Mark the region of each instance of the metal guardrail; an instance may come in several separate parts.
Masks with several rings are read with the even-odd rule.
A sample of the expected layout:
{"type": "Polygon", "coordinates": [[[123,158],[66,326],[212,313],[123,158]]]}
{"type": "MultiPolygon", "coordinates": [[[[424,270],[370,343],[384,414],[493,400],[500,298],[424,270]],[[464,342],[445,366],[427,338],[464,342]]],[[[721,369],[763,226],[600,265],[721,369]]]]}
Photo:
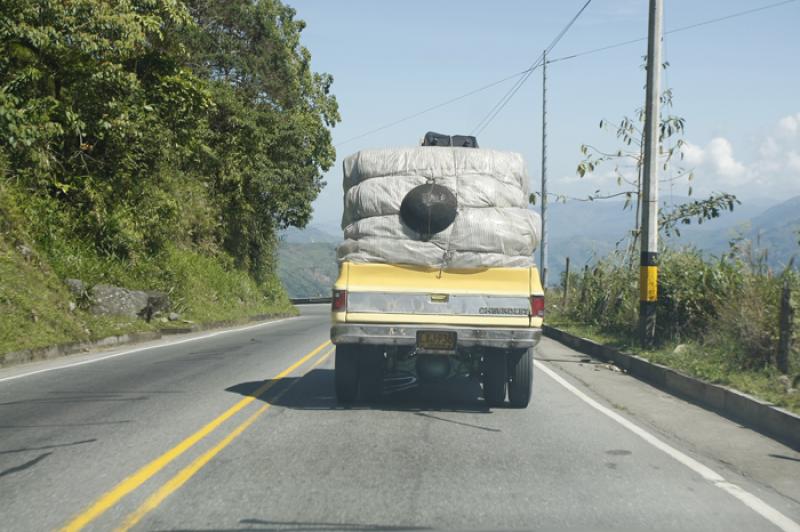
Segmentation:
{"type": "Polygon", "coordinates": [[[291,303],[296,305],[309,304],[329,304],[333,301],[331,297],[317,297],[315,298],[291,298],[290,301],[291,303]]]}

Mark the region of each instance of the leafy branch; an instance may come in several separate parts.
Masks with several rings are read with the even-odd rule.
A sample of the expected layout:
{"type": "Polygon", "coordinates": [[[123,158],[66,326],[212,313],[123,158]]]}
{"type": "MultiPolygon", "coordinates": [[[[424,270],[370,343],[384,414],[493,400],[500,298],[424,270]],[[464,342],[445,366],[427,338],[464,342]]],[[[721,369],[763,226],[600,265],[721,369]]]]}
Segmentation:
{"type": "Polygon", "coordinates": [[[694,222],[701,224],[705,221],[717,218],[725,211],[733,212],[735,205],[742,204],[734,195],[726,193],[718,193],[702,200],[697,200],[675,206],[672,210],[660,213],[659,226],[667,236],[674,234],[680,237],[679,225],[688,225],[694,222]]]}
{"type": "MultiPolygon", "coordinates": [[[[571,198],[578,201],[596,201],[625,197],[623,211],[635,206],[635,218],[629,241],[628,252],[631,259],[635,256],[635,248],[638,242],[642,192],[644,157],[644,110],[641,106],[635,110],[633,117],[625,115],[617,124],[603,118],[599,124],[600,129],[612,131],[621,144],[617,150],[605,150],[589,144],[583,144],[580,148],[583,157],[576,170],[579,177],[584,178],[606,165],[613,164],[612,174],[616,179],[616,185],[624,190],[617,192],[609,192],[598,190],[584,198],[571,198]]],[[[656,156],[662,175],[658,182],[671,185],[686,183],[688,197],[693,194],[692,183],[695,177],[694,171],[681,165],[684,155],[686,120],[682,117],[667,113],[661,116],[658,127],[658,152],[656,156]]],[[[679,225],[688,225],[719,217],[724,211],[731,211],[739,202],[734,195],[719,192],[701,200],[695,200],[672,208],[660,214],[660,229],[666,235],[680,235],[679,225]]],[[[673,107],[673,90],[667,87],[659,97],[664,109],[669,110],[673,107]]],[[[668,68],[669,64],[664,62],[663,68],[668,68]]]]}

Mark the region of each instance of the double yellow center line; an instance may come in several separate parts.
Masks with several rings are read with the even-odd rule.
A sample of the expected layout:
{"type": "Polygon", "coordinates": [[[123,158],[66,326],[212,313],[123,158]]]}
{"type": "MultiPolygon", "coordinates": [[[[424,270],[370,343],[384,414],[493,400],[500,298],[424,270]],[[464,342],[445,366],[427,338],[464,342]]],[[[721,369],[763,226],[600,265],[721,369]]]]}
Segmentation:
{"type": "MultiPolygon", "coordinates": [[[[253,394],[241,400],[196,432],[122,481],[99,498],[61,529],[65,532],[72,532],[81,530],[168,465],[210,434],[223,423],[257,399],[261,398],[267,391],[330,345],[327,340],[280,373],[260,386],[253,394]]],[[[179,488],[217,454],[248,428],[261,415],[272,405],[266,403],[216,445],[204,453],[173,477],[150,497],[135,511],[129,515],[118,530],[127,530],[140,521],[142,517],[157,506],[172,493],[179,488]]],[[[323,362],[331,354],[331,349],[315,363],[312,368],[323,362]]]]}

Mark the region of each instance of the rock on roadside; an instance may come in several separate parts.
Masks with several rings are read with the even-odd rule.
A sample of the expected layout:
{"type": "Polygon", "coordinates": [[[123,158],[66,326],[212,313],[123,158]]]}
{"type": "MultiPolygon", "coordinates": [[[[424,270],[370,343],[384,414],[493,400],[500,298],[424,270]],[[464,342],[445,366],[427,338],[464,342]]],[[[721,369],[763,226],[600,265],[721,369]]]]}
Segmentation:
{"type": "Polygon", "coordinates": [[[90,311],[96,315],[112,315],[136,318],[147,308],[148,302],[147,292],[130,290],[112,285],[100,284],[93,286],[89,292],[90,306],[90,311]]]}
{"type": "Polygon", "coordinates": [[[154,316],[169,313],[171,304],[168,293],[157,291],[144,291],[132,290],[108,284],[99,284],[89,288],[86,283],[78,279],[66,279],[64,282],[73,296],[78,301],[86,301],[89,310],[92,314],[118,316],[133,318],[139,318],[150,321],[154,316]]]}

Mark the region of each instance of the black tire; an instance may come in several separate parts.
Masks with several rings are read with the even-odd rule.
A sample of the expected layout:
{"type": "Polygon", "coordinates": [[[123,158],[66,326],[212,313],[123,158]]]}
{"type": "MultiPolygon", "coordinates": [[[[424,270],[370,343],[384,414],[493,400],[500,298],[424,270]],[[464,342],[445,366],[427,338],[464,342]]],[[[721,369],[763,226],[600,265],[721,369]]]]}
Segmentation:
{"type": "Polygon", "coordinates": [[[526,408],[530,401],[532,393],[533,377],[533,349],[528,349],[510,354],[508,363],[509,375],[508,393],[510,405],[515,408],[526,408]]]}
{"type": "Polygon", "coordinates": [[[355,401],[358,395],[359,381],[359,362],[358,351],[355,346],[347,345],[340,345],[336,347],[335,360],[335,383],[336,395],[339,402],[344,403],[351,403],[355,401]]]}
{"type": "Polygon", "coordinates": [[[489,406],[499,406],[503,405],[506,395],[507,373],[507,363],[505,353],[499,352],[492,352],[484,355],[483,359],[483,397],[489,406]]]}
{"type": "Polygon", "coordinates": [[[361,399],[367,402],[379,402],[382,396],[384,371],[384,353],[382,349],[364,349],[360,354],[359,382],[361,399]]]}

